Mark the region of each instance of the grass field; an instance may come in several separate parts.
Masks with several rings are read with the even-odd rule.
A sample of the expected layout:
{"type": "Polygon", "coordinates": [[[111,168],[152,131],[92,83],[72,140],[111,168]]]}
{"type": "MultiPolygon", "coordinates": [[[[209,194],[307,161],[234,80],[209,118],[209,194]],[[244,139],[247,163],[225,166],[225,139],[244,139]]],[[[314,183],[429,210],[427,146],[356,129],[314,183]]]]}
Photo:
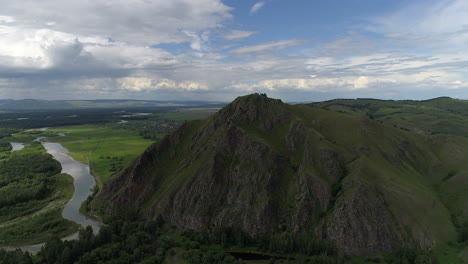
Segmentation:
{"type": "Polygon", "coordinates": [[[116,129],[107,125],[80,125],[76,126],[50,128],[47,132],[56,134],[64,132],[65,136],[58,136],[47,139],[51,141],[60,143],[70,151],[69,155],[76,160],[90,165],[93,174],[96,178],[99,187],[116,172],[122,168],[128,165],[142,153],[153,141],[144,139],[139,136],[137,132],[128,130],[116,129]]]}
{"type": "Polygon", "coordinates": [[[0,228],[0,246],[12,246],[31,245],[41,243],[55,236],[60,237],[64,237],[78,231],[79,228],[77,224],[62,218],[61,213],[61,208],[56,208],[56,209],[25,219],[20,222],[0,228]]]}

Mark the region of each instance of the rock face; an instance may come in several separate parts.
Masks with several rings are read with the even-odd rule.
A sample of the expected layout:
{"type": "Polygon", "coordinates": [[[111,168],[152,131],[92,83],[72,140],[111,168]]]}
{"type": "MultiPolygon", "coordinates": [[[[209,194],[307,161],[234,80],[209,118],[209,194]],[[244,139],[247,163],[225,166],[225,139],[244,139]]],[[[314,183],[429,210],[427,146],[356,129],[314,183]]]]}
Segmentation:
{"type": "Polygon", "coordinates": [[[434,182],[440,181],[446,170],[440,157],[434,154],[438,151],[437,143],[423,136],[396,129],[362,117],[354,117],[306,105],[289,105],[262,95],[254,94],[239,98],[205,121],[191,121],[149,148],[135,163],[105,184],[97,199],[108,214],[118,207],[126,206],[140,209],[142,216],[149,220],[159,216],[176,226],[198,230],[213,227],[236,227],[253,236],[259,233],[313,231],[317,236],[334,241],[340,253],[361,255],[393,250],[396,246],[417,244],[424,248],[431,248],[439,242],[455,239],[456,235],[449,213],[432,188],[434,182]],[[439,164],[436,170],[427,164],[439,164]]]}

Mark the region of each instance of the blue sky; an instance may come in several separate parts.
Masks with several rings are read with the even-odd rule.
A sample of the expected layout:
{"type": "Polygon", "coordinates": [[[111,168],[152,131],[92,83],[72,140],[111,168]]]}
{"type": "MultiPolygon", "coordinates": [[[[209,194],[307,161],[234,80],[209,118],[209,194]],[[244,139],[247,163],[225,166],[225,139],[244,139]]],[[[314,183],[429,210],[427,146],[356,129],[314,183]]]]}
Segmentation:
{"type": "Polygon", "coordinates": [[[282,0],[137,0],[115,1],[102,0],[88,1],[70,0],[58,2],[53,0],[33,1],[0,0],[0,98],[83,99],[106,98],[124,98],[166,100],[214,100],[229,101],[237,96],[255,92],[260,92],[288,101],[316,101],[337,98],[370,97],[388,99],[424,99],[443,96],[468,99],[468,0],[394,0],[313,0],[286,1],[282,0]]]}

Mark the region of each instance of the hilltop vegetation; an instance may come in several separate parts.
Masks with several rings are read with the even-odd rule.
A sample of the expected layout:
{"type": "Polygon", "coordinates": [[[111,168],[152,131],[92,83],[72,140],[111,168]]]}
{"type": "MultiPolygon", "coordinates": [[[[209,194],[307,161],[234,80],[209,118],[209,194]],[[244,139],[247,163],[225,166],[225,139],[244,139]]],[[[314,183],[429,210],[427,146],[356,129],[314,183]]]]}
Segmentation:
{"type": "Polygon", "coordinates": [[[361,116],[365,116],[375,120],[383,121],[387,124],[403,129],[419,133],[432,134],[448,134],[464,136],[468,136],[468,101],[449,98],[447,96],[423,101],[412,101],[408,100],[402,101],[367,99],[338,99],[314,104],[318,106],[336,111],[361,116]]]}

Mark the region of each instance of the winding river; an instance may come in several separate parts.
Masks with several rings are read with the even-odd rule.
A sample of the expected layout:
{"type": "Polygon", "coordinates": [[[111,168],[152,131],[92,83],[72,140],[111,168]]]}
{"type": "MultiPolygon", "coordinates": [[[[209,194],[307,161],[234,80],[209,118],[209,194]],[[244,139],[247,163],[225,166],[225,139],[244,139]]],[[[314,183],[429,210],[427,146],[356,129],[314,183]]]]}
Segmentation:
{"type": "MultiPolygon", "coordinates": [[[[75,191],[72,197],[64,207],[61,215],[66,219],[75,222],[83,227],[90,226],[92,227],[95,234],[99,232],[102,223],[87,217],[80,213],[79,210],[81,205],[92,193],[91,189],[95,186],[95,179],[90,173],[89,166],[75,160],[68,155],[68,150],[58,143],[46,142],[42,142],[42,137],[35,140],[40,141],[44,147],[55,159],[61,163],[62,168],[62,172],[71,175],[74,180],[74,185],[75,191]]],[[[29,245],[16,247],[6,247],[7,250],[14,250],[18,248],[32,252],[38,252],[44,244],[29,245]]],[[[78,232],[67,237],[63,238],[63,240],[70,240],[78,238],[78,232]]]]}
{"type": "Polygon", "coordinates": [[[75,160],[68,155],[67,156],[68,150],[58,143],[46,142],[42,142],[47,152],[54,156],[55,159],[61,163],[62,168],[62,172],[71,175],[74,180],[75,191],[72,197],[65,206],[62,212],[62,216],[66,219],[75,222],[83,227],[90,226],[92,227],[94,232],[96,233],[100,230],[101,223],[82,215],[79,211],[81,205],[92,193],[91,189],[95,186],[95,179],[90,173],[89,166],[75,160]]]}

